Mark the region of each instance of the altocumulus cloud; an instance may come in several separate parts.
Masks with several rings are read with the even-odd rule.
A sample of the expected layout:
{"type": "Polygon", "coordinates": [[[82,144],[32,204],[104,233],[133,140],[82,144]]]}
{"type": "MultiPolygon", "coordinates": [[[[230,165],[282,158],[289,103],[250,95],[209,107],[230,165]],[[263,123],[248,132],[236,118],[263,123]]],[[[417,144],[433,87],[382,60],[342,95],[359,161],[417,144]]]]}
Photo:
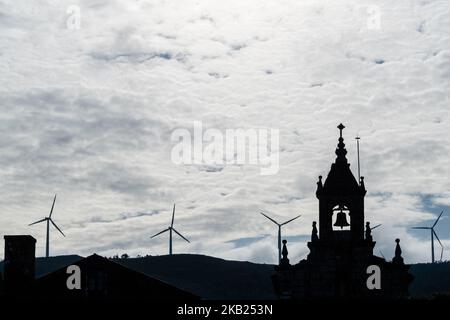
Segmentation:
{"type": "MultiPolygon", "coordinates": [[[[348,126],[344,132],[352,168],[357,164],[353,137],[362,135],[362,167],[368,190],[366,205],[367,218],[374,223],[383,223],[383,231],[374,230],[377,247],[387,258],[393,255],[395,237],[400,237],[408,262],[429,259],[427,238],[408,229],[414,224],[428,223],[439,210],[449,206],[449,127],[450,45],[449,38],[450,4],[443,1],[377,1],[380,28],[371,28],[368,22],[372,1],[299,1],[295,0],[203,1],[71,1],[43,0],[38,3],[16,0],[0,2],[0,192],[0,234],[30,233],[38,239],[38,253],[43,253],[44,229],[26,225],[48,212],[53,193],[58,193],[54,218],[68,235],[63,240],[52,234],[52,253],[163,254],[167,252],[167,238],[149,239],[150,235],[169,224],[171,204],[177,201],[176,227],[193,243],[175,242],[175,251],[216,255],[224,258],[265,262],[276,262],[276,229],[258,214],[259,209],[271,210],[281,220],[302,212],[301,218],[285,228],[284,234],[294,241],[289,246],[292,262],[306,255],[305,240],[318,210],[314,195],[317,176],[328,172],[337,140],[336,125],[341,121],[348,126]],[[170,159],[170,133],[177,128],[191,129],[194,121],[202,121],[205,128],[275,128],[280,130],[280,171],[274,176],[261,176],[259,169],[251,166],[226,166],[216,171],[201,167],[175,166],[170,159]],[[67,29],[68,9],[72,4],[80,8],[80,29],[67,29]],[[254,239],[245,245],[238,239],[254,239]]],[[[443,233],[443,244],[450,244],[450,235],[443,233]]],[[[444,218],[442,228],[450,222],[444,218]]]]}

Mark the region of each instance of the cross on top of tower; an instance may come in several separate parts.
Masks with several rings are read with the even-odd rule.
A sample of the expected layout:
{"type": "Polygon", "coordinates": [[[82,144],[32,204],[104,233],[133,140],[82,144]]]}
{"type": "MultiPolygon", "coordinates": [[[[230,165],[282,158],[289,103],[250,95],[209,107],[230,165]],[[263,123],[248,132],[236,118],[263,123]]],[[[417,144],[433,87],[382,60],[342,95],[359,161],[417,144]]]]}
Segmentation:
{"type": "Polygon", "coordinates": [[[345,127],[341,122],[337,127],[340,131],[340,138],[342,138],[342,132],[345,127]]]}
{"type": "Polygon", "coordinates": [[[346,157],[347,151],[346,151],[343,137],[342,132],[345,127],[341,122],[337,127],[340,131],[340,136],[338,140],[339,141],[338,146],[335,153],[336,153],[337,157],[336,162],[345,163],[347,163],[347,161],[346,157]]]}

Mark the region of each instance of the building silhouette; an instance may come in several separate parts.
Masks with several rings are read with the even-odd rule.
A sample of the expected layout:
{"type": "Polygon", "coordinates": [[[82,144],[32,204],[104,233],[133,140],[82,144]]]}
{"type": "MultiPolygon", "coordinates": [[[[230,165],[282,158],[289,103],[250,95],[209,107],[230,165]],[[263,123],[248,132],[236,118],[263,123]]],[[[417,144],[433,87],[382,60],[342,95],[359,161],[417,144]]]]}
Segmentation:
{"type": "Polygon", "coordinates": [[[355,297],[359,298],[370,297],[391,298],[408,296],[408,287],[413,278],[408,272],[409,266],[405,265],[401,256],[400,240],[396,238],[396,245],[395,256],[391,263],[374,255],[373,250],[375,245],[371,233],[370,222],[365,224],[364,199],[366,192],[363,176],[358,182],[352,173],[346,156],[347,152],[342,134],[344,127],[341,123],[338,127],[340,134],[336,151],[336,159],[332,166],[324,183],[320,175],[317,184],[316,196],[319,201],[319,227],[317,231],[317,222],[313,223],[311,241],[307,244],[310,251],[307,258],[292,266],[289,261],[286,240],[283,245],[283,257],[272,278],[277,295],[281,298],[355,297]],[[371,274],[367,271],[369,266],[379,267],[381,279],[381,289],[370,289],[366,282],[371,274]]]}
{"type": "Polygon", "coordinates": [[[32,288],[34,284],[35,272],[35,251],[36,239],[28,235],[9,235],[4,236],[5,242],[3,282],[3,290],[11,296],[15,296],[30,297],[32,294],[32,288]]]}
{"type": "Polygon", "coordinates": [[[68,290],[66,283],[68,276],[66,267],[57,270],[36,280],[35,289],[41,299],[86,300],[195,300],[200,298],[195,295],[166,283],[126,267],[109,259],[94,254],[90,256],[82,259],[74,264],[80,268],[81,272],[81,289],[76,289],[68,290]]]}
{"type": "Polygon", "coordinates": [[[38,278],[35,277],[35,245],[36,241],[32,236],[26,235],[18,236],[5,236],[5,259],[3,265],[3,279],[0,279],[0,298],[44,300],[75,300],[79,301],[104,300],[199,300],[198,296],[140,272],[128,268],[111,260],[95,254],[85,258],[81,258],[38,278]],[[68,270],[68,266],[77,266],[80,271],[80,288],[69,288],[67,284],[68,279],[71,274],[68,270]]]}

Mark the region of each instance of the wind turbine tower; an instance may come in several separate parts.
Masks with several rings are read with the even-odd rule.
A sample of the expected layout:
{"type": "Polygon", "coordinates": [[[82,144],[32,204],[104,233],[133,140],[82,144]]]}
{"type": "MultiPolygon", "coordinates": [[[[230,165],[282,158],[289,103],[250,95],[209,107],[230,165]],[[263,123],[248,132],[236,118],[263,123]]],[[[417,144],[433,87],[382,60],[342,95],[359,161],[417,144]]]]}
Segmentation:
{"type": "Polygon", "coordinates": [[[302,215],[299,215],[289,220],[282,223],[281,224],[276,221],[264,213],[262,212],[259,213],[261,214],[278,226],[278,261],[279,265],[281,262],[282,251],[281,238],[281,228],[282,226],[287,224],[300,217],[302,215]]]}
{"type": "Polygon", "coordinates": [[[172,232],[174,232],[182,238],[189,243],[190,243],[190,241],[182,235],[174,228],[173,229],[174,221],[175,209],[175,205],[174,203],[173,209],[171,225],[166,229],[165,229],[154,235],[150,238],[153,238],[159,235],[168,231],[169,231],[169,255],[172,255],[173,251],[172,249],[173,247],[173,243],[172,245],[173,239],[172,232]]]}
{"type": "Polygon", "coordinates": [[[37,221],[30,224],[29,225],[29,226],[40,223],[45,221],[46,223],[46,258],[50,257],[49,256],[49,239],[50,227],[50,223],[65,237],[64,233],[61,230],[55,223],[52,219],[52,215],[56,199],[56,193],[52,205],[49,216],[37,221]]]}
{"type": "Polygon", "coordinates": [[[437,234],[434,229],[437,224],[443,213],[443,211],[442,211],[434,223],[431,227],[414,227],[411,229],[419,229],[430,230],[431,236],[431,247],[432,263],[436,262],[435,261],[434,242],[434,236],[437,239],[441,247],[441,251],[440,260],[442,260],[443,252],[444,248],[437,234]]]}

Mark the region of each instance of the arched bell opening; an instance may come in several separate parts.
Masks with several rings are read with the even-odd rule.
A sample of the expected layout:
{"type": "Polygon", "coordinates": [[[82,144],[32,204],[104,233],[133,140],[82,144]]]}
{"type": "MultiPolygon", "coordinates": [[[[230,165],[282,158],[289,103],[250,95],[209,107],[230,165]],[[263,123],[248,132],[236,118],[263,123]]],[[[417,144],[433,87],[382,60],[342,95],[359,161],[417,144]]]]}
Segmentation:
{"type": "Polygon", "coordinates": [[[348,231],[350,230],[351,220],[350,211],[347,206],[340,204],[333,207],[332,212],[333,210],[332,221],[333,231],[348,231]]]}

